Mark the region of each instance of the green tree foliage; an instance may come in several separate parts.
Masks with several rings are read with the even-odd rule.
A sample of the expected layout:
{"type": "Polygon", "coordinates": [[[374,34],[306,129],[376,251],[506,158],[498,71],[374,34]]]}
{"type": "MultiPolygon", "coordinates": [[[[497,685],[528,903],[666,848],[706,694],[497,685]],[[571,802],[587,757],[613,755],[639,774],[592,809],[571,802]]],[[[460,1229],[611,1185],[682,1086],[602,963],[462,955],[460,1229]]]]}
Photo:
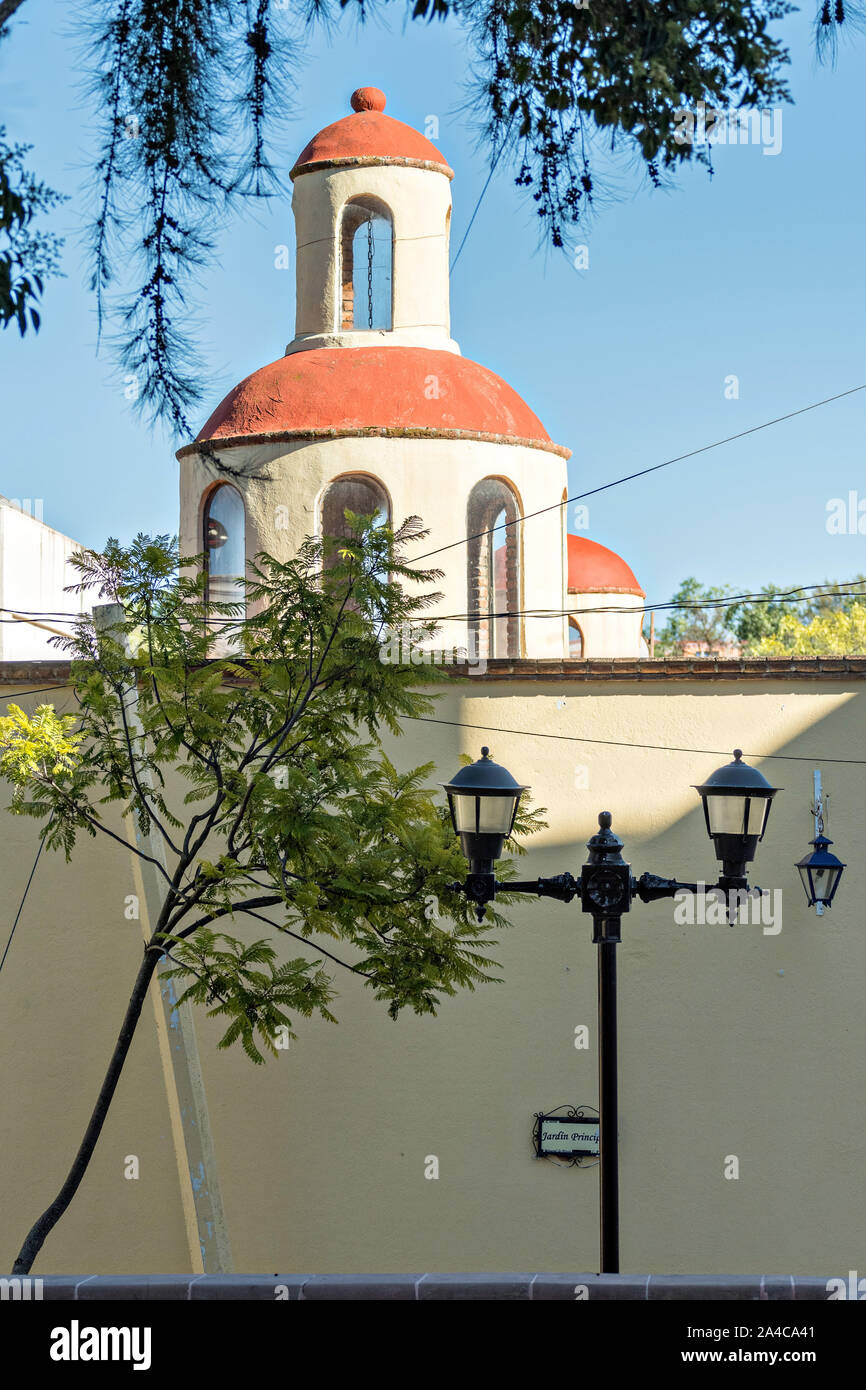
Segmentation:
{"type": "MultiPolygon", "coordinates": [[[[139,382],[138,406],[188,435],[188,416],[205,391],[185,303],[197,270],[211,258],[225,217],[247,200],[268,197],[284,188],[268,144],[275,120],[290,106],[304,39],[316,26],[332,24],[344,9],[357,16],[397,14],[396,0],[245,0],[86,0],[81,13],[90,47],[91,99],[101,133],[92,200],[92,280],[100,323],[111,321],[118,363],[139,382]]],[[[526,188],[536,205],[543,233],[558,247],[591,210],[611,159],[639,167],[658,185],[690,159],[710,165],[708,149],[677,140],[676,113],[697,107],[773,106],[789,99],[784,77],[789,53],[770,29],[794,8],[783,0],[459,0],[409,0],[408,12],[415,20],[452,18],[466,33],[468,67],[476,77],[472,107],[495,160],[507,152],[517,185],[526,188]]],[[[839,0],[817,0],[816,37],[819,54],[833,57],[838,34],[858,27],[861,10],[839,0]]],[[[0,0],[0,40],[4,23],[26,0],[0,0]]]]}
{"type": "Polygon", "coordinates": [[[668,612],[665,626],[656,636],[656,655],[661,656],[682,656],[686,642],[698,642],[710,649],[720,644],[733,641],[730,623],[732,608],[724,601],[734,592],[727,586],[714,588],[701,585],[695,577],[688,577],[679,587],[670,602],[683,607],[668,612]]]}
{"type": "Polygon", "coordinates": [[[750,655],[760,656],[793,655],[837,655],[866,654],[866,602],[854,602],[849,608],[829,610],[805,620],[796,613],[787,613],[783,615],[776,631],[753,643],[750,648],[750,655]]]}
{"type": "Polygon", "coordinates": [[[785,590],[773,585],[765,586],[756,597],[758,601],[751,604],[744,603],[737,608],[733,631],[747,654],[759,654],[759,646],[766,640],[774,639],[791,624],[809,625],[813,619],[850,611],[866,591],[866,580],[861,574],[846,584],[830,583],[804,590],[785,590]]]}
{"type": "MultiPolygon", "coordinates": [[[[139,537],[127,549],[110,540],[104,552],[79,552],[80,589],[119,607],[124,619],[106,630],[85,615],[67,640],[78,712],[74,722],[42,706],[31,719],[15,710],[0,723],[0,773],[13,783],[12,812],[38,818],[46,845],[72,856],[80,835],[105,836],[141,857],[160,879],[164,902],[130,1001],[132,1023],[123,1029],[91,1122],[92,1142],[79,1156],[61,1195],[34,1228],[15,1268],[26,1269],[79,1184],[109,1105],[150,977],[166,950],[188,996],[227,1024],[220,1046],[240,1043],[254,1063],[274,1049],[275,1031],[298,1016],[334,1019],[334,966],[361,979],[395,1020],[404,1009],[433,1015],[444,997],[495,979],[489,931],[507,923],[491,905],[483,925],[455,885],[466,869],[440,794],[432,792],[433,764],[400,771],[383,749],[383,736],[401,734],[405,718],[430,713],[431,693],[418,690],[419,667],[384,660],[380,649],[392,629],[428,637],[435,631],[423,612],[437,595],[412,590],[439,577],[404,563],[404,547],[426,536],[415,517],[395,531],[347,513],[353,531],[342,540],[307,540],[289,562],[260,555],[245,588],[249,617],[240,603],[206,603],[201,566],[182,560],[169,537],[139,537]],[[131,845],[119,832],[118,811],[134,819],[143,838],[131,845]],[[257,932],[254,939],[236,934],[245,923],[257,932]],[[155,835],[162,853],[148,853],[155,835]]],[[[539,811],[522,810],[514,831],[523,836],[542,825],[539,811]]],[[[433,666],[424,668],[425,683],[449,678],[433,666]]]]}
{"type": "Polygon", "coordinates": [[[770,583],[754,594],[741,596],[728,586],[714,588],[703,586],[693,577],[682,582],[671,603],[683,606],[669,613],[665,627],[657,637],[657,655],[681,656],[685,643],[697,641],[709,649],[724,643],[737,643],[743,656],[777,655],[786,652],[805,654],[858,652],[863,649],[858,614],[866,596],[866,577],[860,575],[845,583],[832,583],[787,590],[770,583]]]}

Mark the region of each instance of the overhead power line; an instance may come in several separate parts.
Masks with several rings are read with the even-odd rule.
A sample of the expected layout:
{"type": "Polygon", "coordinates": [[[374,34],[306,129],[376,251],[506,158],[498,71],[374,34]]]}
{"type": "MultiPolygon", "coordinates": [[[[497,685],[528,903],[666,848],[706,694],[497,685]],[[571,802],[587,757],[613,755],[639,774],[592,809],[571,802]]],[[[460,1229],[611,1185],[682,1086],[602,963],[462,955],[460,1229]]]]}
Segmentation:
{"type": "Polygon", "coordinates": [[[584,500],[601,492],[655,472],[771,427],[866,389],[866,382],[856,387],[849,389],[721,439],[624,476],[572,497],[564,498],[548,506],[465,537],[414,558],[408,562],[415,565],[426,559],[487,535],[522,523],[532,518],[566,506],[573,502],[584,500]]]}
{"type": "MultiPolygon", "coordinates": [[[[512,729],[425,716],[403,715],[405,719],[481,731],[486,733],[515,735],[541,739],[582,743],[613,747],[725,757],[731,758],[731,750],[715,750],[600,739],[575,735],[553,734],[530,729],[512,729]]],[[[857,766],[866,766],[866,759],[851,759],[805,755],[792,755],[757,753],[744,753],[742,756],[764,760],[777,760],[857,766]]]]}
{"type": "Polygon", "coordinates": [[[7,956],[32,883],[45,842],[45,835],[48,829],[48,824],[44,833],[40,838],[35,858],[14,920],[0,963],[1,972],[7,956]]]}
{"type": "Polygon", "coordinates": [[[494,156],[487,178],[483,186],[458,249],[449,267],[449,274],[453,272],[463,250],[484,198],[508,141],[508,137],[514,117],[512,115],[509,120],[499,149],[494,156]]]}
{"type": "Polygon", "coordinates": [[[10,694],[2,693],[2,686],[0,686],[0,701],[8,701],[24,697],[28,695],[68,688],[70,682],[68,681],[46,687],[36,688],[24,691],[14,692],[10,694]]]}
{"type": "MultiPolygon", "coordinates": [[[[558,618],[591,614],[627,614],[634,615],[670,611],[703,611],[709,609],[776,603],[795,603],[803,600],[797,596],[808,590],[823,589],[822,585],[812,585],[772,595],[735,595],[715,600],[656,603],[637,606],[612,606],[585,608],[553,609],[535,609],[483,611],[455,614],[433,615],[430,620],[436,622],[456,621],[461,619],[486,622],[496,619],[519,616],[545,618],[558,618]]],[[[827,597],[849,597],[866,599],[866,589],[850,590],[841,587],[828,592],[827,597]]]]}

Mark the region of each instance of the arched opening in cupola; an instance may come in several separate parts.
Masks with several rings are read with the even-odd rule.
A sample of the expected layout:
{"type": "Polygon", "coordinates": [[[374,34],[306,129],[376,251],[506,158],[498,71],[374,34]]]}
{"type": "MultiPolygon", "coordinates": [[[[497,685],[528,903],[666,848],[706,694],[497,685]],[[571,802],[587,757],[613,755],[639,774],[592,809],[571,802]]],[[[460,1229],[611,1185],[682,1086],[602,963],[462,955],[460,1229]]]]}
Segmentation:
{"type": "Polygon", "coordinates": [[[208,603],[245,603],[244,581],[246,566],[245,511],[243,499],[237,488],[227,483],[220,483],[206,495],[203,511],[203,545],[206,578],[205,597],[208,603]]]}
{"type": "Polygon", "coordinates": [[[372,476],[361,474],[350,474],[334,479],[324,492],[320,504],[320,534],[324,537],[342,537],[350,535],[350,527],[345,515],[347,511],[360,516],[373,516],[376,525],[385,525],[390,522],[391,514],[390,500],[383,486],[372,476]]]}
{"type": "Polygon", "coordinates": [[[569,655],[570,659],[582,659],[584,655],[584,639],[582,630],[579,624],[575,618],[569,616],[568,623],[569,655]]]}
{"type": "Polygon", "coordinates": [[[469,497],[467,513],[468,555],[468,605],[470,629],[475,635],[478,656],[496,658],[520,655],[520,537],[517,523],[520,513],[516,496],[508,484],[498,478],[485,478],[474,487],[469,497]]]}
{"type": "Polygon", "coordinates": [[[393,220],[387,205],[378,198],[364,195],[350,200],[343,209],[340,240],[341,312],[341,327],[342,331],[361,330],[392,330],[392,316],[393,220]]]}

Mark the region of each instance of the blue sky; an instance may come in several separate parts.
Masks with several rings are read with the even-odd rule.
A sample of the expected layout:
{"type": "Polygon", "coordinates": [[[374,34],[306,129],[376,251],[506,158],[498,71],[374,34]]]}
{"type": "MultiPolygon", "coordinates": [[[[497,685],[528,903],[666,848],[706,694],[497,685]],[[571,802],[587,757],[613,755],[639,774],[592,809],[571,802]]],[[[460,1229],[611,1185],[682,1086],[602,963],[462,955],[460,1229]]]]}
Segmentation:
{"type": "MultiPolygon", "coordinates": [[[[817,68],[811,54],[812,4],[781,26],[794,55],[790,81],[796,105],[783,108],[781,152],[765,156],[758,144],[714,149],[715,178],[698,169],[685,172],[671,192],[654,192],[635,175],[621,169],[622,198],[606,206],[576,239],[588,246],[589,266],[578,271],[564,254],[540,248],[534,208],[503,163],[494,176],[452,278],[452,329],[464,353],[504,376],[543,420],[553,439],[571,447],[570,491],[581,491],[866,382],[866,279],[863,268],[866,204],[860,99],[866,42],[842,49],[836,70],[817,68]],[[739,399],[725,399],[725,381],[739,379],[739,399]]],[[[93,307],[86,286],[79,232],[87,210],[82,188],[93,159],[92,122],[81,93],[68,9],[53,0],[26,0],[11,38],[0,47],[0,106],[10,139],[34,143],[31,163],[48,182],[72,195],[57,219],[68,236],[63,279],[47,288],[41,334],[22,343],[13,329],[0,337],[3,438],[0,493],[43,499],[43,519],[86,544],[177,528],[177,441],[147,430],[134,413],[107,355],[96,356],[93,307]]],[[[588,534],[626,556],[652,600],[665,601],[686,575],[747,590],[767,582],[804,584],[866,571],[866,535],[830,535],[826,529],[827,502],[855,491],[866,501],[865,392],[591,499],[588,534]]],[[[468,50],[457,26],[404,24],[397,5],[390,26],[342,21],[332,39],[317,33],[299,66],[296,99],[277,124],[277,149],[286,171],[313,132],[348,112],[348,94],[358,85],[380,85],[388,95],[388,113],[422,129],[428,114],[440,117],[440,147],[455,170],[452,247],[459,245],[486,176],[486,155],[464,110],[468,50]]],[[[274,269],[274,247],[294,242],[288,197],[231,222],[221,237],[219,260],[202,278],[197,334],[211,373],[202,421],[236,380],[280,355],[293,332],[294,272],[274,269]]]]}

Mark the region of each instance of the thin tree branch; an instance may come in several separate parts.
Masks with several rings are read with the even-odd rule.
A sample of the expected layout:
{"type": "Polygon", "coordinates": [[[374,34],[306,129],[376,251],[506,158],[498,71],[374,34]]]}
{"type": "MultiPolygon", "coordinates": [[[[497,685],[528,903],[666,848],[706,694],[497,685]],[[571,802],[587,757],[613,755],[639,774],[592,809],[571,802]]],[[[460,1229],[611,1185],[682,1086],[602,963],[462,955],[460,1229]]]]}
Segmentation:
{"type": "Polygon", "coordinates": [[[369,979],[375,978],[372,974],[348,963],[335,956],[317,942],[273,921],[259,913],[246,908],[240,908],[247,914],[271,926],[280,933],[291,937],[302,943],[353,973],[369,979]]]}

